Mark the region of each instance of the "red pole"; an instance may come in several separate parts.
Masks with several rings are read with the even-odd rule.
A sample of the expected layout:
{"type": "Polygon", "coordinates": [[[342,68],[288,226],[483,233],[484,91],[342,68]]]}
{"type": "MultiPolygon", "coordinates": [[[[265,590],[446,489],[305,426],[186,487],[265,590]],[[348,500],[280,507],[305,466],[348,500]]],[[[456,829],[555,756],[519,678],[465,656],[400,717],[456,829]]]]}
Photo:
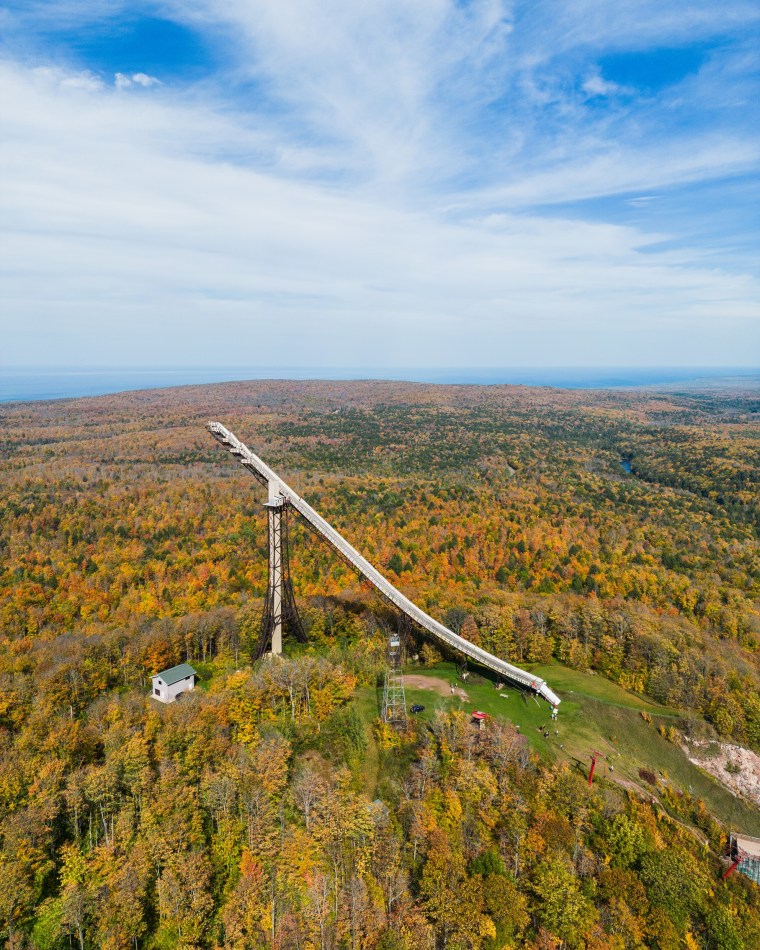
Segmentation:
{"type": "Polygon", "coordinates": [[[603,754],[597,750],[595,750],[590,754],[592,761],[588,781],[589,786],[591,786],[593,782],[593,779],[598,758],[606,758],[603,754]]]}
{"type": "Polygon", "coordinates": [[[734,872],[740,863],[741,858],[737,858],[731,865],[727,870],[722,877],[722,880],[725,880],[728,876],[734,872]]]}

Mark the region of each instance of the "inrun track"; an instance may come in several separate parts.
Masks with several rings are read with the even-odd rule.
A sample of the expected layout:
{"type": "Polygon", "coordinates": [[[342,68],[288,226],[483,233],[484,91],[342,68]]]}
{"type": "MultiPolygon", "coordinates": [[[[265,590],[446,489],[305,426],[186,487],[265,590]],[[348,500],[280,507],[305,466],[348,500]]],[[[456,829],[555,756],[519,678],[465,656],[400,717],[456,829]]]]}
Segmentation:
{"type": "Polygon", "coordinates": [[[418,626],[447,647],[510,681],[543,697],[555,708],[561,701],[545,681],[493,655],[460,636],[423,611],[396,588],[323,518],[264,462],[231,432],[219,423],[211,421],[207,425],[208,431],[262,484],[268,487],[270,505],[288,505],[300,514],[308,524],[324,540],[351,566],[374,586],[384,598],[418,626]]]}

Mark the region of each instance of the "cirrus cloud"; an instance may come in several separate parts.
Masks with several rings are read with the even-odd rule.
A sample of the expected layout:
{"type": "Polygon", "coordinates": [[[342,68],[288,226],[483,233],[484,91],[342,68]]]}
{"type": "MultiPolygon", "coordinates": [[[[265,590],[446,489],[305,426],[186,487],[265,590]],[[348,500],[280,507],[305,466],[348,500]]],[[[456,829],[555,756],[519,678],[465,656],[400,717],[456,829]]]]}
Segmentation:
{"type": "MultiPolygon", "coordinates": [[[[758,137],[745,108],[757,87],[756,69],[743,46],[754,16],[751,6],[732,2],[718,14],[710,5],[637,2],[607,18],[586,3],[520,6],[497,2],[343,3],[193,0],[150,7],[223,44],[224,62],[210,78],[116,69],[108,82],[87,62],[40,64],[38,55],[7,59],[1,73],[6,140],[2,148],[5,285],[6,359],[11,362],[203,362],[210,357],[280,364],[285,340],[289,361],[309,365],[582,363],[741,363],[758,343],[758,283],[741,198],[723,207],[722,232],[700,233],[700,217],[681,200],[679,215],[667,217],[669,191],[722,183],[750,180],[758,166],[758,137]],[[735,44],[717,43],[697,71],[666,83],[658,97],[608,77],[598,64],[609,51],[725,35],[735,30],[735,44]],[[731,90],[732,110],[722,109],[714,84],[731,90]]],[[[94,16],[91,4],[55,4],[61,32],[94,16]]]]}

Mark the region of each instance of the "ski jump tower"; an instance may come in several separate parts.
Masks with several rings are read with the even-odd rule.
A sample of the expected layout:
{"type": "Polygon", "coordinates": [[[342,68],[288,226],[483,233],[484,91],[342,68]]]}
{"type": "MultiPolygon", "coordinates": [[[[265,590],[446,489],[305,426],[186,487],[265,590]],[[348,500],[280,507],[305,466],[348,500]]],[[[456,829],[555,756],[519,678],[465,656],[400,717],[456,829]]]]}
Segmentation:
{"type": "Polygon", "coordinates": [[[269,573],[265,613],[257,655],[262,656],[269,648],[273,654],[281,654],[283,629],[288,628],[299,639],[306,640],[297,612],[289,572],[287,518],[291,509],[300,514],[310,528],[333,548],[346,563],[369,581],[388,602],[410,620],[449,649],[493,671],[517,685],[544,697],[555,709],[561,701],[542,679],[491,654],[455,633],[422,610],[397,589],[304,500],[285,483],[279,476],[232,433],[218,422],[209,422],[206,429],[225,448],[263,485],[267,487],[269,573]]]}
{"type": "Polygon", "coordinates": [[[270,481],[268,501],[264,504],[268,511],[268,557],[269,571],[265,610],[258,650],[260,656],[271,643],[271,654],[281,654],[283,629],[287,627],[302,643],[307,641],[297,610],[290,575],[288,529],[288,505],[282,495],[273,495],[272,486],[270,481]]]}

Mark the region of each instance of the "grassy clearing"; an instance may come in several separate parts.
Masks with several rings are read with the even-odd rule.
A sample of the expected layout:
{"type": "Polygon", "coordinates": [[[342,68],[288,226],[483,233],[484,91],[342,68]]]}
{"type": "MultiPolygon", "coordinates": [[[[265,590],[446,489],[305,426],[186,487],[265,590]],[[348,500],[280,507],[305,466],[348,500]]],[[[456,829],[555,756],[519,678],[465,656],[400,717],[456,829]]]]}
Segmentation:
{"type": "Polygon", "coordinates": [[[653,700],[629,691],[600,675],[593,673],[586,673],[553,663],[541,665],[531,663],[525,667],[528,671],[547,681],[555,691],[561,691],[563,700],[571,699],[574,694],[603,701],[609,705],[645,711],[653,715],[680,717],[683,713],[678,710],[661,705],[653,700]]]}
{"type": "Polygon", "coordinates": [[[361,766],[361,775],[363,791],[373,800],[376,796],[376,792],[379,779],[380,767],[380,751],[374,733],[373,727],[376,720],[381,716],[381,691],[371,687],[358,687],[352,698],[352,703],[364,723],[367,746],[361,766]]]}
{"type": "MultiPolygon", "coordinates": [[[[430,690],[409,687],[406,691],[408,709],[416,702],[426,707],[418,718],[430,720],[437,709],[461,709],[469,713],[479,710],[519,726],[532,748],[549,760],[570,762],[587,775],[591,752],[597,750],[605,756],[597,766],[599,777],[610,776],[610,766],[614,771],[614,776],[647,787],[638,774],[641,767],[654,772],[661,781],[666,781],[702,799],[713,814],[730,827],[739,828],[750,834],[760,835],[760,810],[737,798],[689,761],[682,751],[657,733],[657,724],[673,725],[678,712],[626,691],[605,678],[565,668],[557,664],[533,667],[532,671],[547,680],[562,699],[558,722],[551,723],[549,705],[509,686],[496,691],[493,681],[472,674],[465,683],[457,681],[455,665],[443,663],[427,669],[414,668],[413,672],[463,686],[469,695],[469,702],[448,696],[441,696],[430,690]],[[639,714],[645,710],[654,720],[649,724],[639,714]],[[542,733],[547,729],[550,733],[548,740],[542,733]]],[[[373,695],[362,700],[362,715],[378,717],[377,691],[366,690],[373,695]]],[[[368,766],[368,781],[376,766],[371,762],[368,766]]]]}

